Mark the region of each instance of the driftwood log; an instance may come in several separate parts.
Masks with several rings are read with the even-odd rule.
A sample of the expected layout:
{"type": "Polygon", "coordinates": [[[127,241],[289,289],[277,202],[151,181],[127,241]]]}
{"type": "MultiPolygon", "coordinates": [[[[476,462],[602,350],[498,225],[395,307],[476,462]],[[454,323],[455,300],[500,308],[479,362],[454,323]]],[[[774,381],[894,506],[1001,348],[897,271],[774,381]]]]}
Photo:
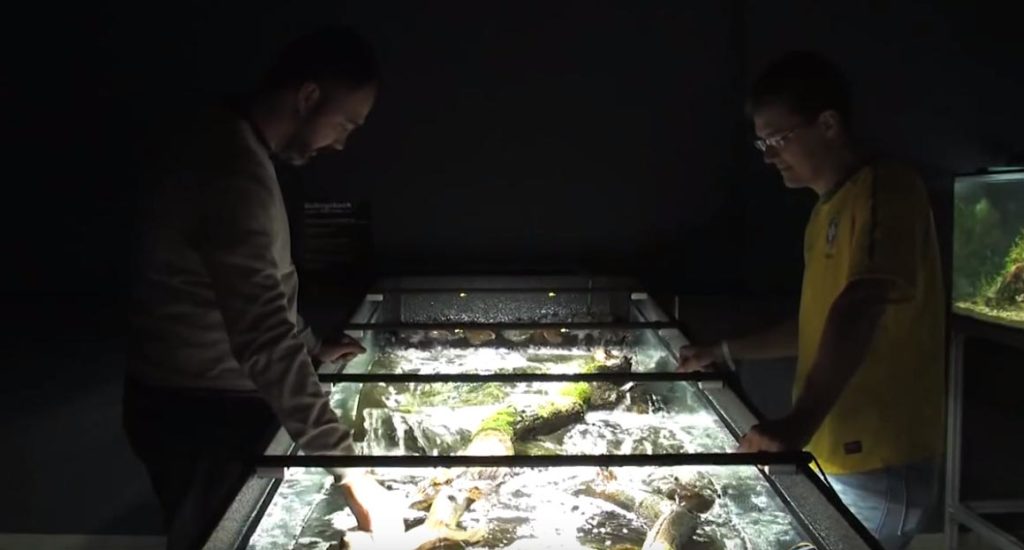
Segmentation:
{"type": "MultiPolygon", "coordinates": [[[[365,532],[353,531],[346,534],[339,547],[345,550],[376,550],[395,549],[434,550],[457,548],[480,541],[485,535],[485,529],[463,530],[457,527],[459,520],[472,503],[481,498],[501,476],[498,468],[464,468],[457,471],[449,469],[420,487],[420,498],[412,505],[419,510],[429,509],[428,516],[423,524],[404,533],[371,535],[365,532]]],[[[504,407],[485,419],[461,455],[502,456],[515,454],[515,442],[553,433],[583,419],[586,410],[591,406],[611,408],[621,399],[623,393],[613,385],[606,383],[568,383],[550,400],[536,407],[524,408],[504,407]]],[[[610,372],[629,372],[632,366],[629,356],[610,362],[593,361],[584,366],[583,372],[591,373],[610,372]]],[[[383,400],[374,395],[369,397],[373,405],[381,405],[383,400]]]]}

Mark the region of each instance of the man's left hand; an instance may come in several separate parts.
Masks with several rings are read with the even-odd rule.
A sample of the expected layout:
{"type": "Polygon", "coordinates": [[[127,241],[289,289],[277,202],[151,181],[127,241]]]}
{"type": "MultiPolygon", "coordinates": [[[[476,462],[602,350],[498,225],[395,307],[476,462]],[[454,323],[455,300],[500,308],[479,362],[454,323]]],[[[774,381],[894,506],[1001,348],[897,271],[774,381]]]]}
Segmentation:
{"type": "Polygon", "coordinates": [[[366,350],[358,341],[351,337],[343,334],[340,338],[326,339],[322,342],[320,348],[314,356],[322,362],[332,363],[340,360],[345,361],[350,361],[360,354],[365,353],[366,350]]]}
{"type": "Polygon", "coordinates": [[[742,437],[739,443],[738,452],[769,452],[798,451],[804,448],[810,440],[813,432],[807,429],[793,417],[785,417],[781,419],[767,421],[752,427],[750,431],[742,437]]]}

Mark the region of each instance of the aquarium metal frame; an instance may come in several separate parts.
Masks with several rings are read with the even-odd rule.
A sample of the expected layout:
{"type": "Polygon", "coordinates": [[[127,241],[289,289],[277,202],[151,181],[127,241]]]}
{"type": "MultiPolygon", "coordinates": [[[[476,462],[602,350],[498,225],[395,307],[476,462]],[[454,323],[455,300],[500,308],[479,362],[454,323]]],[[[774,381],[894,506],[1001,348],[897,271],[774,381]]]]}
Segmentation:
{"type": "Polygon", "coordinates": [[[782,452],[778,453],[758,452],[754,453],[617,454],[567,455],[344,455],[300,455],[296,454],[264,455],[255,462],[257,469],[274,475],[288,468],[450,468],[492,467],[515,468],[580,467],[717,466],[797,466],[809,464],[814,458],[807,452],[782,452]]]}
{"type": "Polygon", "coordinates": [[[965,184],[972,184],[996,182],[1017,181],[1024,180],[1024,170],[1013,168],[1004,171],[992,172],[984,172],[971,174],[967,174],[956,176],[954,180],[954,186],[965,184]]]}
{"type": "Polygon", "coordinates": [[[952,332],[967,336],[996,342],[1019,349],[1024,350],[1024,329],[1011,327],[977,318],[967,314],[953,313],[951,317],[950,327],[952,332]]]}
{"type": "Polygon", "coordinates": [[[628,277],[585,274],[541,274],[525,273],[517,275],[487,275],[403,276],[379,279],[372,285],[370,292],[396,294],[403,294],[411,292],[425,293],[469,291],[480,292],[494,291],[515,293],[548,291],[559,288],[593,291],[613,290],[613,291],[637,289],[641,286],[634,278],[628,277]]]}
{"type": "Polygon", "coordinates": [[[674,322],[649,322],[633,323],[623,321],[619,322],[530,322],[494,323],[475,322],[455,323],[352,323],[344,325],[344,331],[378,331],[382,332],[399,331],[461,330],[465,331],[480,330],[500,331],[505,330],[538,330],[551,329],[564,330],[568,332],[605,329],[610,330],[620,330],[669,329],[678,327],[674,322]]]}
{"type": "Polygon", "coordinates": [[[945,527],[946,550],[957,550],[960,540],[960,526],[967,527],[988,543],[1002,550],[1024,550],[1024,543],[993,523],[983,518],[981,514],[1024,513],[1024,499],[999,499],[980,501],[966,501],[961,498],[964,392],[964,349],[967,338],[971,337],[994,341],[1024,351],[1024,331],[985,321],[966,315],[954,314],[951,318],[951,337],[949,345],[949,366],[947,405],[947,429],[945,527]]]}
{"type": "Polygon", "coordinates": [[[673,383],[719,381],[724,379],[723,374],[714,372],[671,373],[663,372],[651,372],[649,373],[535,373],[525,374],[505,373],[483,374],[458,373],[446,374],[424,374],[410,373],[376,374],[323,373],[318,375],[320,381],[326,383],[415,383],[419,384],[442,383],[523,383],[536,382],[543,383],[568,382],[649,383],[673,383]]]}
{"type": "MultiPolygon", "coordinates": [[[[600,286],[593,286],[594,277],[558,277],[524,286],[475,287],[479,282],[461,280],[453,285],[449,277],[412,278],[420,287],[375,287],[369,292],[345,329],[351,331],[417,330],[416,326],[459,328],[479,326],[481,330],[527,328],[601,328],[638,330],[649,329],[676,360],[678,347],[689,343],[676,322],[671,321],[647,293],[634,291],[632,284],[606,291],[600,286]],[[411,294],[414,289],[423,293],[465,292],[481,293],[558,291],[555,282],[587,280],[588,287],[578,292],[629,292],[630,314],[637,321],[621,323],[492,323],[410,324],[374,323],[380,316],[385,294],[411,294]],[[430,286],[439,280],[442,286],[430,286]]],[[[697,465],[755,466],[793,519],[818,546],[824,548],[881,548],[830,488],[822,483],[807,462],[812,458],[806,453],[712,453],[681,455],[599,455],[468,457],[375,457],[370,455],[331,457],[298,455],[295,445],[283,430],[279,430],[260,461],[260,474],[271,474],[271,478],[252,474],[208,539],[205,549],[242,548],[247,544],[277,492],[282,480],[273,476],[282,468],[307,463],[365,464],[372,459],[379,461],[374,467],[384,467],[385,462],[401,465],[444,459],[453,464],[463,461],[467,463],[502,465],[509,463],[542,466],[566,465],[574,461],[597,466],[621,464],[638,466],[679,465],[690,463],[697,465]],[[806,502],[821,497],[825,502],[806,502]]],[[[622,380],[637,381],[642,376],[658,382],[689,382],[735,438],[758,421],[732,373],[718,371],[710,373],[613,373],[561,375],[516,375],[516,381],[536,378],[547,381],[576,380],[585,381],[622,380]]],[[[378,378],[396,383],[401,375],[367,375],[369,361],[350,365],[342,375],[338,365],[325,364],[318,371],[322,381],[360,382],[367,383],[378,378]]],[[[473,381],[495,381],[494,375],[411,375],[416,382],[473,381]]]]}
{"type": "Polygon", "coordinates": [[[458,288],[454,287],[448,288],[410,287],[389,289],[375,287],[370,293],[381,293],[395,295],[420,294],[457,294],[461,293],[472,294],[524,294],[547,293],[553,292],[557,294],[581,294],[597,292],[602,293],[635,293],[643,291],[634,286],[628,285],[602,286],[562,286],[552,285],[535,288],[511,287],[470,287],[458,288]]]}

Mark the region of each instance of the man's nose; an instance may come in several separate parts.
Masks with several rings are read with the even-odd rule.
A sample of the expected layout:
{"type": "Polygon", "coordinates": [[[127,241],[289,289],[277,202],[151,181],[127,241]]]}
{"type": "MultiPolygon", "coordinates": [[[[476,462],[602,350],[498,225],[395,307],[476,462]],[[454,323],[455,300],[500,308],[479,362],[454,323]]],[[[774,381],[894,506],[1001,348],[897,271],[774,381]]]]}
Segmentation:
{"type": "Polygon", "coordinates": [[[772,161],[778,158],[778,152],[776,148],[770,145],[767,145],[762,154],[764,162],[768,164],[772,163],[772,161]]]}

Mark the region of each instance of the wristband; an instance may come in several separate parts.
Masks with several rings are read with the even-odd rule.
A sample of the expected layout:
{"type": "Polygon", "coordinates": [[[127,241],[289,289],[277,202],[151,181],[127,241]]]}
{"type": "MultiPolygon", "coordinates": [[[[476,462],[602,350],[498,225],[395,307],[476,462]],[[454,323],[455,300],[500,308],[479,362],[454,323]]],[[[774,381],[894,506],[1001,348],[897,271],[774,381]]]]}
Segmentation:
{"type": "Polygon", "coordinates": [[[732,371],[736,371],[736,366],[733,360],[729,346],[727,340],[723,340],[720,345],[721,352],[722,356],[726,364],[732,371]]]}

